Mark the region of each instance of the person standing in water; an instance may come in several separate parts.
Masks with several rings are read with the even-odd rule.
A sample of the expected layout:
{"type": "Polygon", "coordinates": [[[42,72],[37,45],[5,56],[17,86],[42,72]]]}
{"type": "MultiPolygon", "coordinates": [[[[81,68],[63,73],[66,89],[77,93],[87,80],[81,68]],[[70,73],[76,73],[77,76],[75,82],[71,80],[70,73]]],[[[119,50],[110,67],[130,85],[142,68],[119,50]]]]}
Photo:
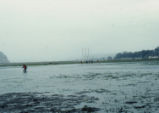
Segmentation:
{"type": "Polygon", "coordinates": [[[27,71],[27,67],[24,63],[23,65],[23,72],[26,73],[27,71]]]}

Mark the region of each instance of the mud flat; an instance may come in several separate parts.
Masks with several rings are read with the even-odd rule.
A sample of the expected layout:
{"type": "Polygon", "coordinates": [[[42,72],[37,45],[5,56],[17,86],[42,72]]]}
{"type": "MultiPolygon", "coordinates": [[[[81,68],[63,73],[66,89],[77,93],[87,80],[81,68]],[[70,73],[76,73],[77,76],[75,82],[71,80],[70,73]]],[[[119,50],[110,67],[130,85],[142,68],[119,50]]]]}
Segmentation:
{"type": "Polygon", "coordinates": [[[86,105],[80,108],[76,107],[76,105],[78,105],[82,103],[87,103],[94,102],[99,99],[94,97],[90,97],[85,95],[70,95],[66,96],[62,95],[45,95],[41,93],[7,93],[9,94],[4,94],[0,96],[0,112],[3,113],[76,113],[74,112],[81,113],[85,113],[90,112],[92,113],[100,110],[98,109],[100,108],[90,107],[86,105]]]}
{"type": "Polygon", "coordinates": [[[23,73],[21,67],[8,67],[0,68],[0,113],[159,113],[159,67],[158,63],[151,62],[149,63],[145,62],[141,63],[137,62],[138,63],[113,63],[91,64],[59,65],[37,66],[28,66],[28,73],[23,73]]]}

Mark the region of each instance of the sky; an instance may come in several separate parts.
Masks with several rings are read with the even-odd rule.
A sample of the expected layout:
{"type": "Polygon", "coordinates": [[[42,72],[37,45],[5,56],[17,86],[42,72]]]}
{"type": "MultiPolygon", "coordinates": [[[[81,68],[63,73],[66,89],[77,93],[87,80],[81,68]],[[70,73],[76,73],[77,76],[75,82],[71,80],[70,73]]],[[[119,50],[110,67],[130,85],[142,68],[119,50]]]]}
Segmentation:
{"type": "Polygon", "coordinates": [[[0,51],[4,52],[8,57],[11,62],[18,62],[41,61],[48,61],[78,59],[82,59],[84,53],[82,51],[89,48],[90,57],[97,55],[105,56],[125,51],[137,51],[145,49],[153,49],[159,45],[159,0],[0,0],[0,51]]]}

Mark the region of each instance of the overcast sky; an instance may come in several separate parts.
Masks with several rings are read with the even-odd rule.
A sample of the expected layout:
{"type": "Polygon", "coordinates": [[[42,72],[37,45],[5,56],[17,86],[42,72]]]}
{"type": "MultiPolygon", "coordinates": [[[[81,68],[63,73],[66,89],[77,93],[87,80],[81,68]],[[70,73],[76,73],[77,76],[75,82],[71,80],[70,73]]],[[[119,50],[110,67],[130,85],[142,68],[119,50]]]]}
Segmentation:
{"type": "Polygon", "coordinates": [[[145,49],[153,49],[159,45],[159,0],[0,0],[0,51],[4,52],[8,56],[9,60],[13,62],[32,61],[42,61],[65,60],[72,59],[81,58],[82,54],[82,48],[89,48],[90,55],[101,54],[99,55],[111,54],[124,51],[133,51],[145,49]]]}

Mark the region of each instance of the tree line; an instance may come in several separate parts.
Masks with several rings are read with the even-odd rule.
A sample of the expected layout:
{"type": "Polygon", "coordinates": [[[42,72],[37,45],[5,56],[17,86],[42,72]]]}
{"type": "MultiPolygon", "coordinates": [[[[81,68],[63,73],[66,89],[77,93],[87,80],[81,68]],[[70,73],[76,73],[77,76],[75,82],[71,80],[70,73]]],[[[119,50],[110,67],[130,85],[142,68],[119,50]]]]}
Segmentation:
{"type": "Polygon", "coordinates": [[[117,53],[113,59],[119,60],[122,59],[144,59],[155,58],[159,58],[159,47],[158,47],[153,50],[145,50],[134,52],[127,52],[117,53]]]}

